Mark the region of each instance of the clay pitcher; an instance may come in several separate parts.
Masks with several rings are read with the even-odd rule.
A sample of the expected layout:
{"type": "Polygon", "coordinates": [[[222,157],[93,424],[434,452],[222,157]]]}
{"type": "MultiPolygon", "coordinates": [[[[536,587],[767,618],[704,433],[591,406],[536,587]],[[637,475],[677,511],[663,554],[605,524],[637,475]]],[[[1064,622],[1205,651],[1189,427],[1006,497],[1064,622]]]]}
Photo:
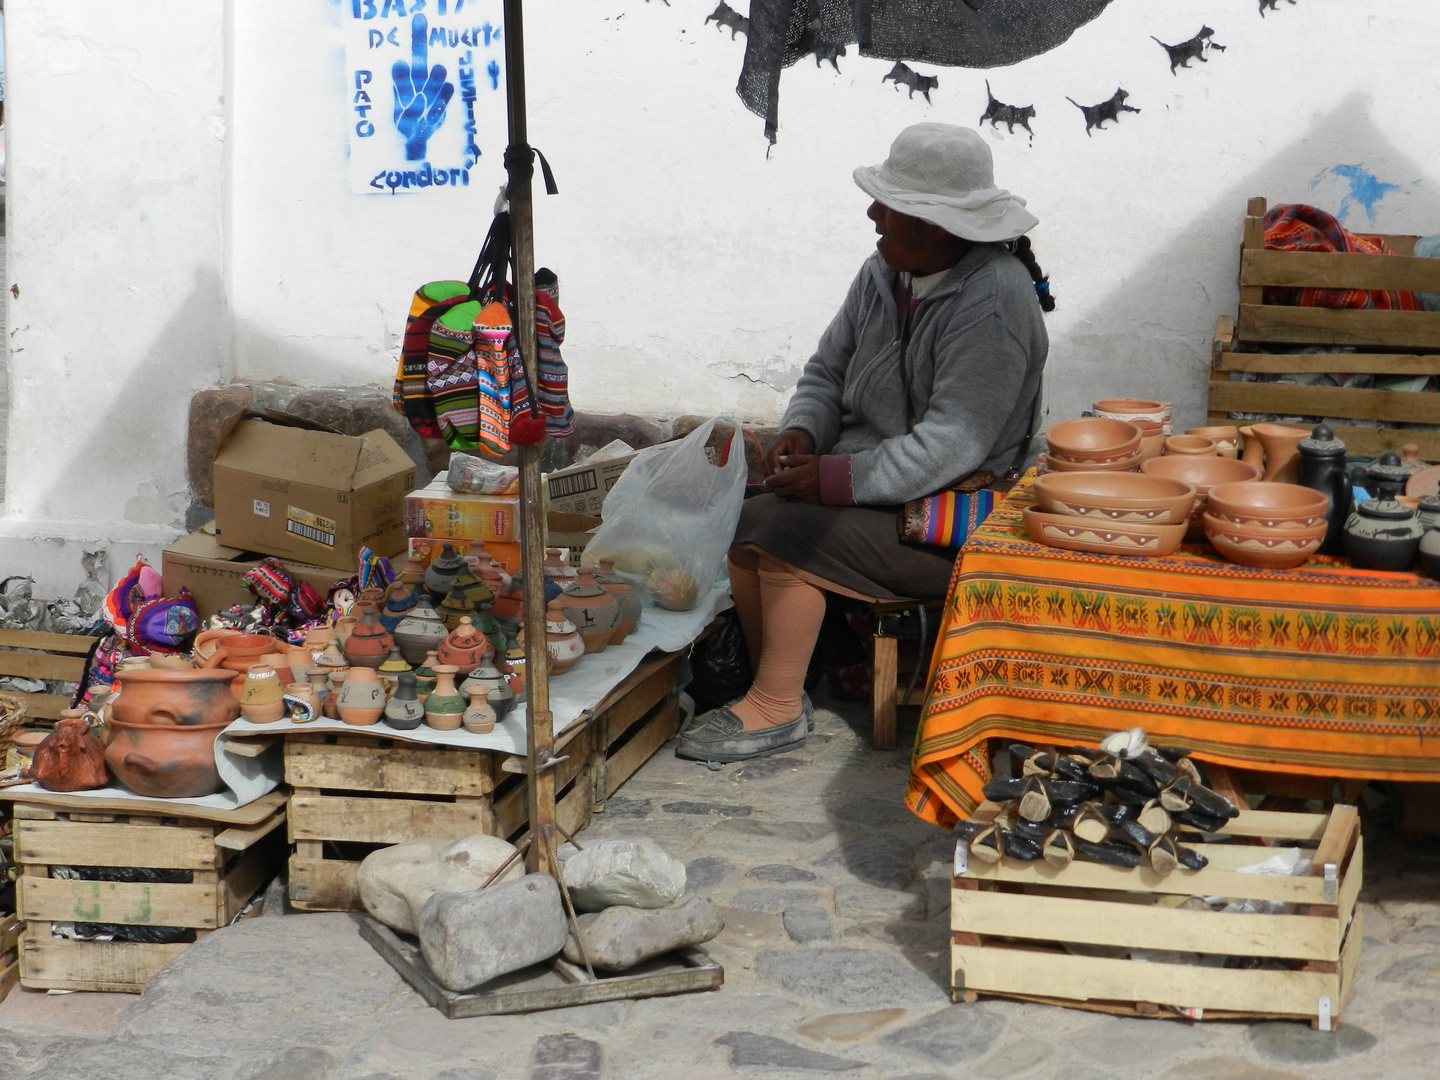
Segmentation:
{"type": "Polygon", "coordinates": [[[226,668],[181,670],[151,669],[124,672],[116,681],[117,694],[111,703],[111,718],[131,725],[142,724],[161,727],[218,725],[222,728],[240,716],[240,703],[230,689],[236,675],[226,668]]]}
{"type": "Polygon", "coordinates": [[[90,730],[89,721],[82,715],[58,720],[53,731],[35,749],[29,772],[37,783],[48,790],[59,792],[87,790],[105,786],[110,780],[105,760],[105,748],[90,730]]]}
{"type": "Polygon", "coordinates": [[[1299,443],[1310,436],[1311,430],[1279,424],[1262,423],[1253,425],[1251,429],[1263,448],[1265,463],[1264,481],[1290,483],[1296,483],[1299,458],[1299,443]]]}
{"type": "Polygon", "coordinates": [[[203,669],[222,669],[232,672],[233,687],[232,692],[238,701],[244,679],[234,679],[235,675],[245,675],[250,667],[260,662],[277,648],[276,639],[266,634],[238,634],[219,639],[214,651],[202,665],[203,669]]]}

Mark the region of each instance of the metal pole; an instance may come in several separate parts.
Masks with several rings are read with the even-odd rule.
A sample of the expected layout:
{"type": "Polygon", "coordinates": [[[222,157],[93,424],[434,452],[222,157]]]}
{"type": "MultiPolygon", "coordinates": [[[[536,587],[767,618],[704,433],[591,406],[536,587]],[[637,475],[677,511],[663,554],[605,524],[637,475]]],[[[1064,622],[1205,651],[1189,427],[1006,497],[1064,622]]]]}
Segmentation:
{"type": "MultiPolygon", "coordinates": [[[[555,843],[555,770],[550,764],[554,748],[553,718],[549,708],[543,565],[545,553],[540,444],[520,446],[521,536],[521,561],[524,577],[523,599],[528,738],[527,801],[532,840],[526,856],[528,872],[549,872],[555,843]]],[[[516,330],[532,396],[538,394],[538,356],[535,325],[533,200],[529,171],[511,177],[508,191],[515,256],[516,330]]],[[[504,27],[509,146],[528,147],[522,0],[504,0],[504,27]]]]}

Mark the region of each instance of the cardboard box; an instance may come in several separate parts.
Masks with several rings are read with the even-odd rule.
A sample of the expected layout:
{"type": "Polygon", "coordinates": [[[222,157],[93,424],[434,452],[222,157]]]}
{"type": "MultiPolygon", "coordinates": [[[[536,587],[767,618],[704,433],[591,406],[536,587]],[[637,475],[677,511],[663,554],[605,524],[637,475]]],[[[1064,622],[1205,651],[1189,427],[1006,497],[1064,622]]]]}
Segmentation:
{"type": "Polygon", "coordinates": [[[441,480],[436,480],[426,487],[409,493],[404,499],[404,523],[406,537],[470,541],[477,538],[485,542],[517,543],[520,536],[519,495],[485,495],[453,491],[441,480]]]}
{"type": "Polygon", "coordinates": [[[402,448],[381,428],[356,437],[248,416],[240,420],[216,456],[214,471],[217,534],[226,546],[354,573],[362,545],[380,555],[393,556],[405,550],[403,496],[416,486],[416,468],[402,448]]]}
{"type": "Polygon", "coordinates": [[[546,475],[546,486],[549,498],[549,510],[553,513],[600,515],[605,498],[628,466],[640,454],[636,453],[592,463],[576,465],[546,475]]]}
{"type": "MultiPolygon", "coordinates": [[[[210,530],[213,523],[178,540],[162,553],[162,573],[165,596],[175,596],[181,586],[187,587],[194,596],[203,619],[237,604],[254,604],[255,598],[242,581],[243,575],[256,565],[263,556],[224,545],[210,530]]],[[[323,599],[335,582],[348,576],[332,568],[281,560],[297,582],[309,583],[323,599]]]]}
{"type": "MultiPolygon", "coordinates": [[[[471,542],[467,539],[434,539],[419,537],[409,539],[409,553],[418,553],[426,566],[441,554],[444,545],[449,542],[458,554],[465,555],[471,542]]],[[[493,559],[501,565],[512,576],[518,573],[521,561],[519,542],[511,543],[486,541],[486,549],[493,559]]]]}

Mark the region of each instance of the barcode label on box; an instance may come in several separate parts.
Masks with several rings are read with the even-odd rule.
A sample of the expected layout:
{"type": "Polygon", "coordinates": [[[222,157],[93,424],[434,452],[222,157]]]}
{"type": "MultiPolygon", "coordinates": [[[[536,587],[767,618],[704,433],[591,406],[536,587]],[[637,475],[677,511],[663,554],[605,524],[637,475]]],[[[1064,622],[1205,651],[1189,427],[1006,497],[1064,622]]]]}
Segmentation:
{"type": "Polygon", "coordinates": [[[293,507],[287,507],[286,529],[288,533],[332,549],[335,545],[336,524],[335,520],[293,507]]]}

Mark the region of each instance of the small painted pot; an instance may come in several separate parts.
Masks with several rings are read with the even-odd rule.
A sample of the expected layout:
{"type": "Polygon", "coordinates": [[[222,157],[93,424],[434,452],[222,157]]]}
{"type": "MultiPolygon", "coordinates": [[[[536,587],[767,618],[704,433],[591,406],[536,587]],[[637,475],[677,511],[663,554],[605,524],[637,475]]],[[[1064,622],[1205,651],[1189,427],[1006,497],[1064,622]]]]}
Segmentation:
{"type": "Polygon", "coordinates": [[[337,710],[339,718],[344,723],[356,726],[369,726],[378,722],[384,710],[385,696],[380,676],[375,669],[367,667],[353,667],[337,696],[337,710]]]}
{"type": "Polygon", "coordinates": [[[459,625],[436,650],[442,664],[455,666],[461,674],[468,674],[483,660],[494,652],[491,642],[475,628],[470,617],[462,617],[459,625]]]}
{"type": "Polygon", "coordinates": [[[284,694],[284,684],[274,667],[268,664],[257,664],[250,667],[242,687],[240,698],[241,712],[245,719],[255,724],[268,724],[279,720],[285,715],[284,694]]]}
{"type": "Polygon", "coordinates": [[[364,666],[376,670],[385,661],[394,646],[393,639],[380,623],[373,609],[369,607],[345,644],[344,657],[351,667],[364,666]]]}
{"type": "Polygon", "coordinates": [[[468,705],[467,699],[456,690],[455,679],[458,670],[454,665],[441,664],[435,670],[437,681],[435,689],[425,700],[425,718],[427,725],[437,730],[457,730],[462,726],[464,713],[468,705]]]}
{"type": "Polygon", "coordinates": [[[547,606],[546,633],[546,648],[549,658],[549,674],[553,676],[563,675],[585,654],[585,646],[574,624],[566,618],[563,598],[558,597],[547,606]]]}
{"type": "Polygon", "coordinates": [[[586,652],[598,653],[604,650],[619,627],[622,614],[618,602],[602,585],[595,582],[592,569],[581,569],[573,581],[565,583],[564,610],[566,618],[574,624],[584,643],[586,652]]]}
{"type": "Polygon", "coordinates": [[[408,671],[398,676],[396,692],[386,704],[383,715],[383,719],[386,725],[397,730],[414,730],[425,720],[425,707],[416,694],[416,682],[414,673],[408,671]]]}

